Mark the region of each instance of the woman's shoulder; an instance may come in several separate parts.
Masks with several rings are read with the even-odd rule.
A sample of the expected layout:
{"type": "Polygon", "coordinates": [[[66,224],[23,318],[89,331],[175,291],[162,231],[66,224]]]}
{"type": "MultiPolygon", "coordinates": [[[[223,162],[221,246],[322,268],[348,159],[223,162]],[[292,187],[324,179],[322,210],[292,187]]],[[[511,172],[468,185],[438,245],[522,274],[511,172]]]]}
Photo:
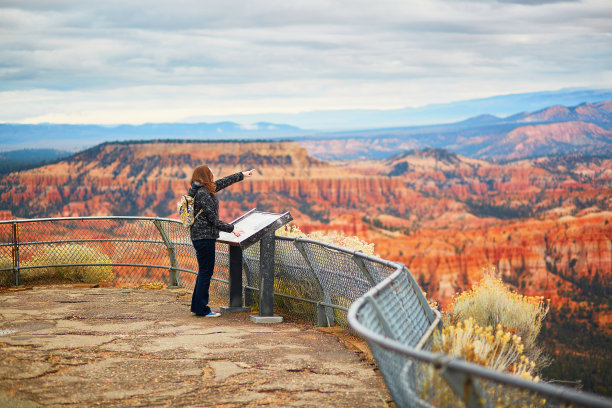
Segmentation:
{"type": "Polygon", "coordinates": [[[194,199],[198,201],[205,201],[214,200],[213,195],[206,188],[202,187],[197,191],[195,196],[194,199]]]}

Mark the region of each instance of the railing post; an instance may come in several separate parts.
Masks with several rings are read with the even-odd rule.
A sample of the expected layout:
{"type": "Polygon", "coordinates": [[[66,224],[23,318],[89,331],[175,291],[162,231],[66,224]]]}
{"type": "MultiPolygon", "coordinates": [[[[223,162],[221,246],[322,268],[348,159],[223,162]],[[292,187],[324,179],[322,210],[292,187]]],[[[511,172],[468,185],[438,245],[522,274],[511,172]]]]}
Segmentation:
{"type": "MultiPolygon", "coordinates": [[[[424,310],[427,316],[430,323],[434,322],[436,319],[436,315],[434,314],[432,309],[422,291],[418,284],[406,266],[404,264],[403,271],[406,275],[414,292],[416,297],[420,304],[422,309],[424,310]]],[[[442,324],[440,320],[439,325],[441,329],[442,324]]]]}
{"type": "MultiPolygon", "coordinates": [[[[320,290],[323,294],[325,303],[331,304],[331,298],[328,290],[322,285],[310,260],[306,252],[306,250],[303,244],[298,237],[293,241],[294,245],[302,256],[313,274],[313,275],[320,290]]],[[[335,318],[333,309],[325,306],[317,302],[317,326],[322,327],[329,327],[334,325],[335,318]]]]}
{"type": "Polygon", "coordinates": [[[385,335],[390,339],[397,340],[397,337],[392,329],[392,328],[383,311],[377,301],[372,297],[367,297],[366,299],[370,304],[373,308],[377,316],[379,322],[385,335]]]}
{"type": "Polygon", "coordinates": [[[449,367],[443,366],[440,370],[440,374],[445,380],[458,397],[462,399],[466,407],[473,408],[480,408],[485,407],[487,399],[478,392],[473,376],[467,373],[455,370],[451,370],[449,367]]]}
{"type": "Polygon", "coordinates": [[[377,282],[375,280],[373,276],[373,274],[369,267],[369,262],[367,265],[365,262],[362,258],[355,254],[354,254],[352,258],[355,263],[359,266],[362,272],[365,276],[369,282],[371,286],[372,287],[376,286],[377,282]]]}
{"type": "Polygon", "coordinates": [[[328,318],[327,313],[329,308],[319,303],[316,304],[317,310],[317,327],[329,327],[331,326],[330,321],[328,318]]]}
{"type": "Polygon", "coordinates": [[[21,286],[21,280],[19,264],[19,246],[18,227],[18,223],[12,223],[12,230],[13,246],[12,253],[14,280],[14,286],[21,286]]]}
{"type": "Polygon", "coordinates": [[[153,222],[158,230],[167,249],[169,255],[171,266],[169,269],[169,281],[168,288],[172,289],[181,288],[184,286],[181,283],[179,271],[175,268],[178,268],[178,263],[176,258],[174,246],[160,220],[156,219],[153,222]]]}

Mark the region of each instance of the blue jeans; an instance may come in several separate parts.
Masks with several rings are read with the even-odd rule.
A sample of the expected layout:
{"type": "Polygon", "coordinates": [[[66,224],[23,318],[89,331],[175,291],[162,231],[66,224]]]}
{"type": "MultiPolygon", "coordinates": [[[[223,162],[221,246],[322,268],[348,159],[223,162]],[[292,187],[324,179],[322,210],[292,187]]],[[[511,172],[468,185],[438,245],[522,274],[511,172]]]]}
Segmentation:
{"type": "Polygon", "coordinates": [[[209,297],[209,289],[212,276],[214,271],[215,259],[215,239],[202,239],[200,240],[194,240],[193,243],[196,253],[199,269],[192,297],[191,311],[197,315],[206,315],[212,311],[208,305],[209,297]]]}

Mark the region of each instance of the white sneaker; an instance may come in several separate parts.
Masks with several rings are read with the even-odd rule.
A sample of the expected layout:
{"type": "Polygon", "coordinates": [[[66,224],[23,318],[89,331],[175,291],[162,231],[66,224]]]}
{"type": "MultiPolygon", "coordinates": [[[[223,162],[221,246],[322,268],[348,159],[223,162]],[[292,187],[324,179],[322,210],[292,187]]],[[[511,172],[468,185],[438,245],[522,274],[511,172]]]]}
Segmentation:
{"type": "Polygon", "coordinates": [[[209,318],[213,318],[221,316],[221,315],[222,314],[218,313],[211,311],[211,312],[204,316],[205,317],[209,318]]]}

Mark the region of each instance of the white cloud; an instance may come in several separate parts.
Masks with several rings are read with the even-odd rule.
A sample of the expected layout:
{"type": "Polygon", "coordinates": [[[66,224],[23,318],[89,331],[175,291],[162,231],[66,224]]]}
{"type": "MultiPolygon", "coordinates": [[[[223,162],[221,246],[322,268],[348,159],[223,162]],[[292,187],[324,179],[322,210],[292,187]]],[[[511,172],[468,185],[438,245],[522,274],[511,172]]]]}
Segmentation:
{"type": "Polygon", "coordinates": [[[206,1],[121,1],[91,2],[65,1],[3,1],[0,11],[0,122],[63,121],[67,122],[130,123],[179,120],[185,117],[265,112],[293,112],[317,109],[380,108],[415,106],[502,93],[526,92],[575,86],[610,87],[612,72],[612,6],[608,0],[587,0],[580,2],[554,2],[494,1],[426,0],[405,2],[389,1],[206,1]]]}
{"type": "Polygon", "coordinates": [[[240,125],[240,128],[244,130],[257,130],[259,129],[259,125],[257,124],[244,124],[240,125]]]}

